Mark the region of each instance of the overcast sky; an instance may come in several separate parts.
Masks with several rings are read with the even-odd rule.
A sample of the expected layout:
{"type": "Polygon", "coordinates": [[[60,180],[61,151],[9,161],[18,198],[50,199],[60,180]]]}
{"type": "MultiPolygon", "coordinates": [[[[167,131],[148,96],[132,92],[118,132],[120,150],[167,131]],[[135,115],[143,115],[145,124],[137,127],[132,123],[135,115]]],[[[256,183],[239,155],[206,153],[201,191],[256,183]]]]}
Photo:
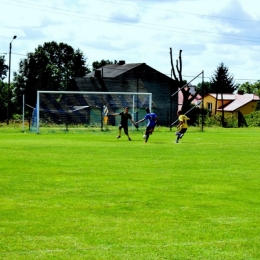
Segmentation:
{"type": "MultiPolygon", "coordinates": [[[[62,42],[82,51],[87,59],[87,63],[92,70],[92,62],[103,59],[114,61],[124,60],[128,63],[144,63],[169,76],[171,71],[170,56],[170,47],[172,48],[174,63],[178,57],[180,48],[182,50],[183,70],[183,78],[189,81],[204,70],[205,81],[209,81],[221,62],[229,69],[230,75],[234,76],[235,82],[241,84],[247,81],[253,83],[260,79],[260,0],[134,0],[33,0],[0,0],[0,55],[7,52],[6,59],[8,65],[9,45],[14,35],[18,36],[12,43],[12,54],[11,69],[12,73],[18,70],[19,61],[25,57],[27,53],[34,52],[37,47],[47,42],[54,41],[58,43],[62,42]]],[[[192,83],[201,82],[201,77],[192,83]]]]}

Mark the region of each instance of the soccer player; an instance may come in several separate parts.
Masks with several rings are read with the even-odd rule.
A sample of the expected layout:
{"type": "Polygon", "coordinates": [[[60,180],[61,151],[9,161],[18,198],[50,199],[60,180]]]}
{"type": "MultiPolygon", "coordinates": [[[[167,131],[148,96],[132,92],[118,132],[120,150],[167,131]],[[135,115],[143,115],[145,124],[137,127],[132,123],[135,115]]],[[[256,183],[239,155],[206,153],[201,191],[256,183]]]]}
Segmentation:
{"type": "Polygon", "coordinates": [[[148,120],[148,122],[145,133],[145,142],[147,142],[149,138],[149,135],[153,132],[158,120],[158,118],[156,114],[155,113],[151,113],[149,108],[146,108],[146,111],[147,113],[145,117],[137,122],[136,121],[136,125],[145,120],[148,120]]]}
{"type": "Polygon", "coordinates": [[[121,116],[121,120],[119,126],[119,133],[117,137],[118,140],[121,136],[121,131],[123,127],[124,131],[124,132],[127,136],[129,141],[131,141],[131,139],[129,135],[128,128],[128,118],[136,127],[136,123],[132,120],[132,118],[131,114],[127,113],[129,112],[129,108],[127,107],[126,106],[124,111],[125,112],[123,112],[112,114],[114,116],[119,116],[117,115],[121,116]]]}
{"type": "Polygon", "coordinates": [[[188,125],[187,121],[191,119],[189,118],[185,115],[183,113],[180,109],[177,113],[179,121],[179,125],[178,123],[177,127],[176,136],[177,134],[176,143],[180,142],[179,141],[179,139],[181,139],[184,135],[187,130],[188,126],[188,125]]]}

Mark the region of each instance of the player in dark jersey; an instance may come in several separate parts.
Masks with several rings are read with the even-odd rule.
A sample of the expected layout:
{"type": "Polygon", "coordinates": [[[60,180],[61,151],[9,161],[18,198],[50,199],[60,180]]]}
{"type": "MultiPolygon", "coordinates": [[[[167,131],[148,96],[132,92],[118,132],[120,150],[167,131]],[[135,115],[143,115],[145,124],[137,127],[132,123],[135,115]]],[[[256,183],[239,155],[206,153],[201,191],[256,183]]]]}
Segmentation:
{"type": "Polygon", "coordinates": [[[137,124],[144,121],[144,120],[148,120],[148,122],[145,133],[144,138],[145,138],[145,142],[147,142],[149,138],[149,135],[153,132],[158,120],[158,118],[156,114],[155,113],[151,113],[149,108],[146,108],[146,111],[147,113],[145,117],[137,122],[135,123],[137,124]]]}
{"type": "Polygon", "coordinates": [[[128,118],[136,127],[136,123],[132,120],[132,118],[131,114],[127,113],[129,112],[129,108],[127,107],[126,106],[124,112],[113,114],[111,115],[117,116],[121,116],[121,120],[119,126],[119,133],[117,137],[117,139],[121,137],[121,131],[123,127],[124,131],[124,132],[127,136],[129,141],[131,141],[131,139],[129,135],[128,128],[128,118]]]}

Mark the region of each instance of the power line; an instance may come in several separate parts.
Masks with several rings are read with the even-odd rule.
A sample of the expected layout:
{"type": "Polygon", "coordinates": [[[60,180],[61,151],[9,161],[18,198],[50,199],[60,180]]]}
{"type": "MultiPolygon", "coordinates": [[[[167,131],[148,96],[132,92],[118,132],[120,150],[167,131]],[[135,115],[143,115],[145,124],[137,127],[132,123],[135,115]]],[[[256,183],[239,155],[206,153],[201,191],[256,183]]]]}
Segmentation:
{"type": "MultiPolygon", "coordinates": [[[[234,81],[259,81],[259,79],[245,79],[233,78],[234,81]]],[[[182,77],[189,78],[193,78],[196,76],[192,75],[182,75],[182,77]]],[[[208,77],[204,75],[204,79],[211,79],[212,77],[213,76],[208,77]]],[[[172,75],[170,74],[166,74],[168,73],[164,74],[165,75],[170,77],[172,75]]]]}
{"type": "MultiPolygon", "coordinates": [[[[204,36],[214,38],[224,38],[228,40],[232,40],[252,42],[260,42],[260,38],[254,37],[234,35],[219,33],[210,32],[208,31],[194,30],[183,28],[178,27],[166,26],[158,24],[147,23],[133,24],[131,20],[123,19],[113,19],[116,21],[110,21],[106,20],[112,17],[94,15],[92,14],[85,14],[79,11],[73,11],[66,9],[51,7],[33,3],[29,3],[25,1],[15,0],[9,0],[8,2],[4,0],[0,2],[10,5],[14,5],[22,7],[22,8],[31,9],[54,13],[72,17],[75,17],[83,19],[93,20],[101,22],[120,24],[124,24],[128,26],[137,27],[170,32],[173,32],[181,34],[188,34],[204,36]]],[[[188,15],[193,15],[206,17],[213,18],[234,20],[246,22],[259,22],[251,20],[246,20],[224,17],[214,16],[199,14],[183,12],[176,11],[172,10],[160,9],[152,7],[144,6],[139,6],[139,7],[165,11],[170,12],[187,14],[188,15]]],[[[114,3],[123,5],[134,6],[134,5],[128,3],[124,3],[111,0],[103,0],[101,1],[114,3]]],[[[238,80],[256,80],[254,79],[235,79],[238,80]]],[[[12,53],[16,55],[27,56],[23,54],[12,53]]]]}
{"type": "Polygon", "coordinates": [[[12,51],[12,55],[15,54],[13,55],[26,56],[26,57],[28,56],[24,54],[14,53],[12,51]]]}
{"type": "MultiPolygon", "coordinates": [[[[260,23],[259,21],[253,20],[242,19],[229,17],[217,16],[202,14],[188,12],[178,11],[160,8],[157,8],[149,6],[145,6],[139,5],[138,7],[149,9],[153,9],[167,12],[176,13],[180,14],[179,13],[196,16],[206,17],[218,19],[232,20],[245,22],[260,23]]],[[[19,2],[23,4],[33,5],[42,7],[46,8],[55,9],[62,11],[66,11],[67,12],[83,14],[83,12],[73,11],[66,9],[59,8],[55,7],[51,7],[43,5],[38,4],[34,4],[23,1],[17,0],[9,0],[15,2],[19,2]]],[[[135,7],[136,5],[116,1],[108,0],[95,0],[98,1],[114,3],[122,5],[135,7]]],[[[195,0],[181,0],[184,1],[190,2],[194,1],[195,3],[195,0]]],[[[171,0],[174,1],[180,1],[178,0],[171,0]]],[[[202,1],[204,0],[200,0],[202,1]]]]}
{"type": "MultiPolygon", "coordinates": [[[[189,34],[196,35],[205,36],[213,38],[224,38],[230,40],[242,41],[253,42],[260,42],[260,37],[254,37],[248,36],[227,34],[210,32],[208,31],[194,30],[183,28],[168,26],[154,24],[148,23],[140,23],[140,25],[133,24],[129,24],[130,20],[117,18],[113,20],[121,21],[120,25],[121,24],[134,27],[153,29],[164,31],[173,32],[183,34],[189,34]],[[185,30],[185,32],[179,30],[185,30]]],[[[29,3],[22,1],[12,1],[15,2],[19,2],[23,4],[27,4],[33,9],[55,13],[72,16],[80,18],[102,22],[106,22],[110,23],[119,24],[118,22],[105,20],[100,19],[101,16],[104,19],[111,19],[111,17],[93,15],[88,13],[88,16],[93,16],[91,18],[84,16],[79,16],[78,14],[84,15],[84,13],[76,11],[72,11],[64,9],[58,8],[54,8],[42,5],[29,3]],[[47,10],[41,9],[34,7],[32,7],[33,5],[42,7],[50,9],[52,10],[47,10]],[[69,12],[70,14],[53,11],[53,9],[65,12],[69,12]]],[[[14,4],[9,2],[5,4],[11,4],[23,7],[24,8],[28,8],[24,5],[14,4]]],[[[245,20],[235,19],[242,21],[248,21],[250,20],[245,20]]],[[[106,2],[111,2],[118,3],[114,1],[108,1],[106,2]]],[[[232,18],[223,18],[226,19],[234,19],[232,18]]],[[[130,5],[129,3],[124,5],[130,5]]],[[[249,22],[255,22],[254,20],[249,22]]],[[[148,8],[150,7],[145,7],[148,8]]],[[[177,12],[180,13],[182,12],[177,12]]],[[[197,14],[192,14],[195,15],[197,14]]],[[[208,16],[211,17],[213,16],[208,16]]],[[[217,17],[220,18],[222,17],[217,17]]]]}
{"type": "MultiPolygon", "coordinates": [[[[152,9],[160,10],[168,12],[181,13],[185,14],[198,16],[205,17],[220,19],[234,20],[239,21],[247,22],[260,23],[259,21],[253,20],[248,20],[235,18],[227,17],[216,16],[201,14],[187,12],[179,11],[169,10],[160,8],[156,8],[147,6],[138,6],[140,7],[152,9]]],[[[133,6],[134,8],[134,5],[126,3],[119,2],[110,0],[102,0],[103,3],[104,2],[109,2],[124,5],[133,6]]],[[[182,0],[182,2],[185,1],[192,1],[190,0],[182,0]]],[[[178,0],[174,0],[177,2],[178,0]]],[[[204,0],[200,0],[202,1],[204,0]]]]}
{"type": "MultiPolygon", "coordinates": [[[[232,80],[237,81],[244,81],[242,82],[249,81],[259,81],[259,79],[243,79],[235,78],[232,80]]],[[[182,77],[189,78],[193,78],[196,76],[188,75],[182,75],[182,77]]],[[[120,70],[124,71],[124,69],[118,68],[108,68],[108,70],[113,70],[111,69],[118,70],[120,71],[120,70]]],[[[26,56],[26,57],[28,56],[24,54],[12,53],[13,54],[22,56],[26,56]]],[[[165,73],[161,73],[169,77],[171,77],[171,74],[165,73]]],[[[210,77],[204,76],[204,79],[210,79],[213,77],[210,77]]]]}

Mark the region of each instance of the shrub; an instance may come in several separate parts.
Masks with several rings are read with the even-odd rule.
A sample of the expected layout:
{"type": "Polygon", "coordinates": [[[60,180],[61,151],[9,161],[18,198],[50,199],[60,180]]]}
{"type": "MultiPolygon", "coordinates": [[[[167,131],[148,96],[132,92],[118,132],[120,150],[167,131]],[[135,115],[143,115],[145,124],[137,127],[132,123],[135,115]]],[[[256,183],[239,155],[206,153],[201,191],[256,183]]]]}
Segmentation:
{"type": "Polygon", "coordinates": [[[251,126],[257,127],[255,126],[260,126],[260,111],[256,111],[254,112],[253,112],[245,116],[245,118],[247,122],[248,125],[251,126]]]}

